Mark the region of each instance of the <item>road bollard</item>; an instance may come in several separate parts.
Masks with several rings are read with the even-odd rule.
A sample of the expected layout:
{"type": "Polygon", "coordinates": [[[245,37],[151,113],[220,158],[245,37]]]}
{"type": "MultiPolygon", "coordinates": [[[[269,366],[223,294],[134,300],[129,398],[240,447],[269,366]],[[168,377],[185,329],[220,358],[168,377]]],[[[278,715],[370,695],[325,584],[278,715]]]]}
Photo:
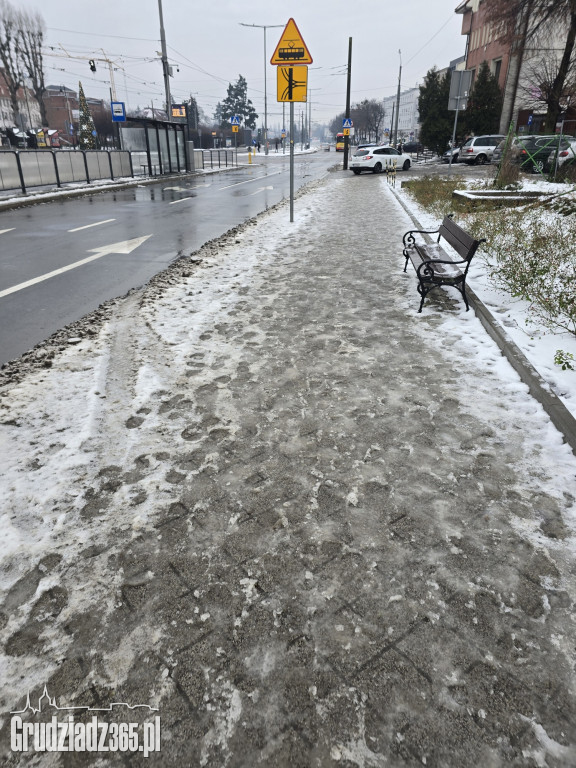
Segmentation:
{"type": "Polygon", "coordinates": [[[248,151],[248,164],[250,164],[252,163],[252,159],[251,148],[249,148],[248,151]]]}

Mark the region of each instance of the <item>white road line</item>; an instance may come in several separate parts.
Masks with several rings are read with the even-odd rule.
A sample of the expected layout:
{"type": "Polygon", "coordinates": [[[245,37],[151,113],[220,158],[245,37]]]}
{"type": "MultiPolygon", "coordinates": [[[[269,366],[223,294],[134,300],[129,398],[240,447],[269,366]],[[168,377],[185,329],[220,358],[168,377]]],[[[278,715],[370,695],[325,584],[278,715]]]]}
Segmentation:
{"type": "Polygon", "coordinates": [[[55,276],[102,257],[105,254],[101,253],[86,258],[67,266],[51,272],[4,290],[0,292],[0,298],[15,292],[19,291],[55,276]]]}
{"type": "Polygon", "coordinates": [[[117,219],[107,219],[109,220],[105,220],[91,224],[83,226],[68,230],[69,233],[75,232],[93,227],[98,226],[102,224],[109,223],[114,221],[117,219]]]}
{"type": "Polygon", "coordinates": [[[83,259],[63,267],[7,289],[0,291],[0,298],[19,291],[48,279],[66,272],[93,261],[112,253],[128,254],[152,236],[150,235],[142,237],[103,246],[91,250],[88,252],[96,252],[95,255],[87,257],[83,259]]]}
{"type": "Polygon", "coordinates": [[[170,205],[180,203],[184,201],[192,200],[195,198],[192,196],[188,197],[182,198],[181,199],[173,201],[169,203],[170,205]]]}
{"type": "Polygon", "coordinates": [[[0,234],[3,234],[14,230],[16,228],[10,228],[8,229],[0,230],[0,234]]]}
{"type": "Polygon", "coordinates": [[[249,183],[263,179],[269,178],[269,177],[282,174],[283,170],[278,172],[274,173],[256,177],[254,179],[250,179],[245,181],[236,183],[225,187],[219,188],[220,191],[224,190],[243,184],[249,183]]]}

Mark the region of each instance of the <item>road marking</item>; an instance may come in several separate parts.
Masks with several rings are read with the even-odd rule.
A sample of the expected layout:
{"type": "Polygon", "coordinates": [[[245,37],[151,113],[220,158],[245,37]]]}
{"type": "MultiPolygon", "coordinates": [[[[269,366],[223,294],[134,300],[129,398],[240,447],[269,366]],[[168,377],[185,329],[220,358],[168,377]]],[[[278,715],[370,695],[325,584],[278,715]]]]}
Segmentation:
{"type": "Polygon", "coordinates": [[[257,194],[262,191],[268,190],[272,190],[275,188],[272,186],[266,186],[264,187],[258,188],[257,190],[252,193],[251,193],[247,196],[253,196],[257,194]]]}
{"type": "Polygon", "coordinates": [[[51,272],[4,290],[0,292],[0,298],[19,291],[36,284],[100,258],[111,253],[129,254],[153,235],[149,235],[130,240],[117,242],[117,243],[88,250],[88,253],[95,253],[93,255],[51,272]]]}
{"type": "Polygon", "coordinates": [[[184,201],[192,200],[195,198],[192,196],[188,197],[182,198],[181,199],[173,201],[169,203],[170,205],[180,203],[184,201]]]}
{"type": "Polygon", "coordinates": [[[283,170],[275,173],[262,175],[251,179],[233,184],[225,187],[219,188],[220,191],[224,190],[243,184],[249,183],[263,179],[268,178],[271,176],[279,175],[283,173],[283,170]]]}
{"type": "Polygon", "coordinates": [[[0,234],[3,234],[14,230],[16,228],[10,228],[8,229],[0,230],[0,234]]]}
{"type": "Polygon", "coordinates": [[[69,233],[75,232],[93,227],[98,226],[102,224],[109,223],[114,221],[117,219],[107,219],[109,220],[105,220],[91,224],[83,226],[68,230],[69,233]]]}

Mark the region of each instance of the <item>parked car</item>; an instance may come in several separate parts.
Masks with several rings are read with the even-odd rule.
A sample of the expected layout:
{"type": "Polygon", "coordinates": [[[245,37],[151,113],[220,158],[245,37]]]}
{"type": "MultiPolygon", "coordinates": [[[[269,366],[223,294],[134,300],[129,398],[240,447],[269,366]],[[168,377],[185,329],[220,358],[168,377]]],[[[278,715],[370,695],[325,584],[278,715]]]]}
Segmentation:
{"type": "Polygon", "coordinates": [[[555,155],[556,148],[564,144],[560,140],[559,136],[550,135],[546,136],[530,135],[519,137],[513,142],[511,148],[511,156],[512,162],[519,165],[524,172],[541,173],[549,167],[550,158],[555,155]]]}
{"type": "Polygon", "coordinates": [[[506,138],[504,135],[482,135],[484,136],[473,137],[467,140],[461,147],[458,158],[458,162],[465,162],[469,164],[484,164],[490,161],[496,147],[502,140],[506,138]]]}
{"type": "Polygon", "coordinates": [[[417,153],[423,151],[424,147],[421,143],[416,141],[408,142],[402,144],[402,151],[406,153],[417,153]]]}
{"type": "Polygon", "coordinates": [[[549,157],[547,170],[552,171],[557,167],[559,169],[568,165],[576,165],[576,138],[573,137],[563,136],[562,141],[558,148],[558,155],[557,160],[555,150],[549,157]]]}
{"type": "Polygon", "coordinates": [[[449,149],[441,156],[441,161],[445,163],[450,163],[450,159],[452,155],[452,163],[457,163],[460,151],[460,147],[457,147],[453,149],[449,149]]]}
{"type": "MultiPolygon", "coordinates": [[[[512,162],[519,165],[523,171],[536,173],[545,171],[549,172],[554,170],[556,154],[558,150],[558,167],[576,158],[576,139],[557,135],[528,135],[515,138],[510,143],[510,155],[512,162]]],[[[498,146],[493,153],[492,162],[500,162],[506,143],[506,138],[498,146]]]]}
{"type": "Polygon", "coordinates": [[[363,170],[379,173],[385,170],[386,166],[394,165],[399,170],[408,170],[411,165],[411,159],[410,155],[400,152],[389,145],[384,146],[370,147],[357,150],[350,161],[349,168],[354,174],[359,175],[363,170]]]}

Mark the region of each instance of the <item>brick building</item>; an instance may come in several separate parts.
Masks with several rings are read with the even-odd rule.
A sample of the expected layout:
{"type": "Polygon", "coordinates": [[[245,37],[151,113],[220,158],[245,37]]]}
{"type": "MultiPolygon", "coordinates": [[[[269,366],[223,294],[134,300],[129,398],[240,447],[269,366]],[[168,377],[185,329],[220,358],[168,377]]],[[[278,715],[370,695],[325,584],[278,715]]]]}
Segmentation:
{"type": "Polygon", "coordinates": [[[16,128],[23,130],[39,128],[41,122],[40,109],[37,101],[30,89],[25,87],[19,89],[17,96],[19,115],[18,125],[16,122],[8,89],[3,69],[0,68],[0,128],[4,129],[17,127],[16,128]]]}
{"type": "Polygon", "coordinates": [[[566,30],[562,25],[552,24],[543,27],[536,36],[524,37],[530,26],[530,16],[518,19],[518,41],[514,50],[509,42],[499,36],[486,17],[486,6],[484,0],[462,0],[454,12],[462,16],[462,35],[467,35],[466,56],[466,68],[475,73],[485,60],[498,81],[503,93],[503,104],[500,122],[500,133],[506,133],[511,122],[519,132],[539,131],[547,108],[541,92],[542,81],[556,67],[565,44],[566,30]]]}

